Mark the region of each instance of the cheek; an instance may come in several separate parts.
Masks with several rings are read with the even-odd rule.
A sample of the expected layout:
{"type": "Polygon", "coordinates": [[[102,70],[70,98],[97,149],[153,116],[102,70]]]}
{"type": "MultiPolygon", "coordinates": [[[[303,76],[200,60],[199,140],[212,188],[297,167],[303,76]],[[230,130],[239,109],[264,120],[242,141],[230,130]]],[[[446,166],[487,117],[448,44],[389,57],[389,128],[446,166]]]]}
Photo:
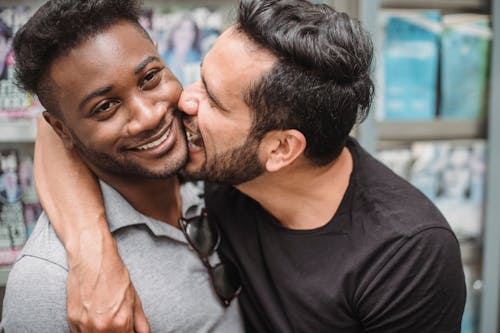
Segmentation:
{"type": "Polygon", "coordinates": [[[157,90],[157,95],[160,100],[165,100],[173,104],[178,104],[181,94],[182,90],[182,86],[180,84],[170,71],[169,69],[165,69],[164,72],[161,85],[157,90]]]}
{"type": "Polygon", "coordinates": [[[83,144],[89,148],[102,152],[111,153],[118,148],[119,143],[122,136],[121,132],[121,128],[125,128],[117,124],[100,122],[91,126],[81,126],[75,133],[83,144]]]}

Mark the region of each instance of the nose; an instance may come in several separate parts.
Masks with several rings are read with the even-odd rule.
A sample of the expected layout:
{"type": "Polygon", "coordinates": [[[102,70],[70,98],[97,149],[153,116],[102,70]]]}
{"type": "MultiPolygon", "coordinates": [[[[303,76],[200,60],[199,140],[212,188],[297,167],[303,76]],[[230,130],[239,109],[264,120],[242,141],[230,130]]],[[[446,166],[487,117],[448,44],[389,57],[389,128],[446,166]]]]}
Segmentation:
{"type": "Polygon", "coordinates": [[[147,130],[156,128],[165,116],[169,106],[160,101],[153,101],[145,96],[138,95],[129,100],[129,114],[128,131],[130,135],[137,135],[147,130]]]}
{"type": "Polygon", "coordinates": [[[192,84],[184,89],[180,97],[178,106],[180,110],[189,116],[196,116],[198,112],[199,107],[200,97],[202,93],[202,85],[201,80],[197,82],[192,84]]]}

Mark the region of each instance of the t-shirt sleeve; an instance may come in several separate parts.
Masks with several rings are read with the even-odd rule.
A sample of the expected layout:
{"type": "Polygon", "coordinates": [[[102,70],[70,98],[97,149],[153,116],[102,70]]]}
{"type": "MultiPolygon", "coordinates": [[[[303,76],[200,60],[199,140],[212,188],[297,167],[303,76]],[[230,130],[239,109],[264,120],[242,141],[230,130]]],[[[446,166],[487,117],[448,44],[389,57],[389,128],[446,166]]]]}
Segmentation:
{"type": "Polygon", "coordinates": [[[382,266],[359,297],[358,301],[359,311],[364,332],[390,333],[395,332],[415,333],[428,332],[438,333],[443,332],[460,332],[461,320],[465,303],[465,286],[463,270],[458,242],[452,232],[444,228],[431,228],[420,232],[405,240],[397,251],[382,266]]]}
{"type": "Polygon", "coordinates": [[[42,259],[30,256],[24,256],[14,265],[9,275],[5,293],[0,331],[7,333],[23,332],[44,333],[69,332],[66,309],[66,289],[67,271],[58,265],[42,259]]]}

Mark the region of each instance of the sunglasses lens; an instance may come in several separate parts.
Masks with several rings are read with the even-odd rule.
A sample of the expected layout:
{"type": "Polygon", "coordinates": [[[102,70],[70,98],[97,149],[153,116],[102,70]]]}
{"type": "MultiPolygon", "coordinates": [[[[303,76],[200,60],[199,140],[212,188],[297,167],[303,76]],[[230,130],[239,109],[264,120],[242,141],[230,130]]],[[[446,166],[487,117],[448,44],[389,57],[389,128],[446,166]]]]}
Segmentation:
{"type": "Polygon", "coordinates": [[[216,227],[209,223],[208,218],[204,215],[191,220],[186,227],[186,233],[191,241],[193,245],[201,255],[207,257],[212,254],[218,241],[218,234],[216,230],[213,229],[216,227]]]}
{"type": "Polygon", "coordinates": [[[238,272],[234,266],[229,262],[224,264],[218,263],[213,269],[214,285],[218,295],[221,299],[225,301],[229,301],[233,299],[239,292],[241,287],[241,283],[240,278],[238,272]]]}

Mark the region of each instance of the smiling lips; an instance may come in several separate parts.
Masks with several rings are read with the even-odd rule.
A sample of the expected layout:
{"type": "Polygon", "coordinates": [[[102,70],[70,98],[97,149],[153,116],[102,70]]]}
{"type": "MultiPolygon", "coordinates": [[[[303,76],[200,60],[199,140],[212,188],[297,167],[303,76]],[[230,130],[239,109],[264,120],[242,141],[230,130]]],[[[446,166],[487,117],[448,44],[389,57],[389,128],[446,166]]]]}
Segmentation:
{"type": "Polygon", "coordinates": [[[151,136],[150,141],[143,143],[139,145],[130,147],[128,148],[129,150],[145,152],[146,151],[153,150],[153,149],[158,147],[165,143],[167,141],[171,135],[172,127],[172,122],[166,129],[165,127],[162,131],[156,132],[159,133],[163,133],[159,138],[157,134],[151,136]]]}
{"type": "Polygon", "coordinates": [[[170,133],[171,129],[172,128],[168,128],[168,130],[158,139],[154,141],[135,148],[135,149],[140,150],[146,150],[154,148],[162,144],[168,137],[170,133]]]}

